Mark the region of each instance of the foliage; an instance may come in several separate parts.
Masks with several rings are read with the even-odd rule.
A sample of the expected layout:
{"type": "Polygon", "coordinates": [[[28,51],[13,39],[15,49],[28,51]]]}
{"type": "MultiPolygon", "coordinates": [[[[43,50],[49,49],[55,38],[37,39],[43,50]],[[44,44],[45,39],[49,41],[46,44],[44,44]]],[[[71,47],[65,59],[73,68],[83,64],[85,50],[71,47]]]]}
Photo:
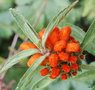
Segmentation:
{"type": "MultiPolygon", "coordinates": [[[[51,31],[48,32],[52,28],[57,25],[58,24],[56,24],[53,26],[54,23],[60,23],[55,19],[60,19],[59,14],[63,16],[65,14],[64,11],[64,9],[67,11],[65,8],[71,4],[71,2],[67,0],[48,0],[48,2],[46,6],[46,8],[38,22],[37,26],[34,28],[31,26],[29,25],[33,25],[35,23],[36,19],[42,8],[41,8],[43,0],[1,0],[0,3],[0,40],[7,39],[11,37],[16,32],[23,41],[25,39],[25,35],[29,37],[28,38],[40,48],[41,48],[41,43],[37,36],[38,35],[34,33],[36,29],[37,32],[41,30],[43,28],[47,26],[49,28],[48,30],[47,28],[48,35],[51,31]],[[11,11],[17,22],[21,27],[22,29],[19,28],[12,17],[10,15],[8,9],[14,7],[23,15],[21,15],[17,12],[15,10],[11,10],[11,11]],[[57,15],[53,20],[54,21],[51,21],[52,17],[54,16],[57,15]],[[60,10],[63,10],[63,12],[61,12],[59,13],[60,10]],[[32,37],[30,36],[33,35],[32,37]],[[54,4],[54,8],[53,6],[54,4]],[[36,43],[35,41],[36,39],[36,43]]],[[[45,90],[85,90],[83,89],[90,90],[94,90],[95,88],[95,86],[88,88],[88,86],[92,85],[93,81],[94,83],[95,71],[93,67],[93,70],[88,70],[90,71],[85,70],[77,76],[72,78],[73,80],[69,79],[71,80],[61,81],[60,79],[54,80],[52,80],[46,77],[41,77],[38,73],[40,69],[41,68],[38,68],[39,65],[43,60],[46,56],[41,57],[39,61],[37,60],[33,66],[34,67],[30,67],[27,71],[22,69],[15,71],[17,69],[11,66],[18,63],[19,61],[21,64],[22,59],[29,56],[37,52],[40,52],[37,50],[27,50],[19,53],[15,56],[14,56],[6,62],[2,69],[0,67],[0,73],[6,70],[11,67],[8,72],[6,77],[5,80],[7,83],[11,81],[7,79],[9,78],[14,79],[9,76],[15,77],[13,78],[18,82],[19,79],[21,78],[21,79],[17,86],[16,90],[25,90],[23,89],[32,90],[40,90],[38,89],[45,90]],[[26,72],[23,77],[22,74],[26,71],[26,72]],[[19,73],[18,78],[16,75],[19,73]],[[77,87],[76,85],[77,83],[77,87]]],[[[82,1],[80,0],[80,7],[76,6],[64,19],[58,26],[61,27],[70,26],[72,29],[73,30],[72,35],[73,36],[79,41],[81,42],[81,47],[82,45],[83,49],[94,55],[95,55],[95,30],[95,20],[93,20],[93,22],[89,28],[87,32],[85,32],[79,27],[72,24],[76,24],[78,21],[79,26],[81,26],[80,22],[82,17],[83,18],[86,17],[85,25],[95,17],[94,13],[95,9],[94,5],[95,1],[95,0],[86,0],[82,1]]],[[[0,56],[0,63],[4,62],[4,58],[1,58],[0,56]]],[[[46,38],[45,40],[44,42],[46,41],[46,38]]],[[[87,68],[89,67],[88,65],[87,68]]],[[[43,44],[44,47],[44,43],[43,44]]]]}

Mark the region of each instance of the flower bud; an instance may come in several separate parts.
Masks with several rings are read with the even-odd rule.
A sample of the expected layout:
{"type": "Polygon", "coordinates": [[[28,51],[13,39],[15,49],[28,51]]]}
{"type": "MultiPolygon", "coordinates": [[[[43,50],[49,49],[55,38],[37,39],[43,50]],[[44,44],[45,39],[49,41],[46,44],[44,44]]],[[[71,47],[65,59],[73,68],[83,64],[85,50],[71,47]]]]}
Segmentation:
{"type": "Polygon", "coordinates": [[[84,55],[80,55],[80,59],[84,59],[84,55]]]}
{"type": "Polygon", "coordinates": [[[45,76],[50,73],[49,72],[48,68],[45,68],[41,70],[40,73],[41,76],[45,76]]]}
{"type": "Polygon", "coordinates": [[[63,73],[61,76],[62,81],[63,80],[66,80],[67,79],[67,75],[63,73]]]}
{"type": "Polygon", "coordinates": [[[67,45],[66,41],[60,40],[61,41],[57,41],[54,46],[54,51],[59,52],[63,50],[65,47],[66,49],[66,43],[67,45]]]}
{"type": "Polygon", "coordinates": [[[67,64],[63,64],[62,66],[62,70],[67,73],[71,72],[70,71],[70,66],[67,64]]]}
{"type": "Polygon", "coordinates": [[[61,29],[60,32],[60,40],[68,41],[70,36],[71,30],[72,29],[68,26],[66,27],[61,29]]]}
{"type": "Polygon", "coordinates": [[[35,54],[34,55],[30,57],[29,62],[28,60],[27,64],[29,67],[41,56],[43,55],[39,53],[35,54]]]}
{"type": "Polygon", "coordinates": [[[59,67],[56,67],[52,68],[52,69],[50,77],[52,79],[54,79],[59,76],[60,70],[60,68],[59,67]]]}
{"type": "Polygon", "coordinates": [[[69,61],[71,63],[76,63],[78,59],[77,56],[70,56],[69,61]]]}
{"type": "Polygon", "coordinates": [[[77,74],[77,72],[72,72],[72,75],[76,76],[77,74]]]}
{"type": "MultiPolygon", "coordinates": [[[[49,38],[47,38],[46,43],[46,47],[50,49],[51,51],[53,48],[53,46],[49,38]]],[[[42,40],[44,33],[46,29],[45,27],[44,29],[39,32],[38,35],[41,40],[42,40]]]]}
{"type": "Polygon", "coordinates": [[[62,52],[58,54],[60,55],[59,56],[60,60],[65,61],[65,62],[68,61],[69,57],[69,54],[62,52]]]}
{"type": "Polygon", "coordinates": [[[49,57],[49,63],[51,67],[56,67],[58,64],[59,58],[57,54],[51,54],[49,57]]]}
{"type": "Polygon", "coordinates": [[[76,43],[71,43],[73,42],[69,43],[68,43],[66,48],[66,52],[70,53],[74,52],[78,53],[80,49],[80,45],[76,43]]]}
{"type": "Polygon", "coordinates": [[[37,49],[37,48],[34,44],[27,42],[25,42],[20,45],[20,50],[24,50],[31,49],[37,49]]]}
{"type": "Polygon", "coordinates": [[[71,66],[72,70],[78,70],[79,67],[78,64],[72,64],[71,66]]]}
{"type": "Polygon", "coordinates": [[[55,45],[55,44],[59,39],[59,28],[57,27],[55,27],[50,34],[49,37],[48,37],[53,46],[55,45]]]}

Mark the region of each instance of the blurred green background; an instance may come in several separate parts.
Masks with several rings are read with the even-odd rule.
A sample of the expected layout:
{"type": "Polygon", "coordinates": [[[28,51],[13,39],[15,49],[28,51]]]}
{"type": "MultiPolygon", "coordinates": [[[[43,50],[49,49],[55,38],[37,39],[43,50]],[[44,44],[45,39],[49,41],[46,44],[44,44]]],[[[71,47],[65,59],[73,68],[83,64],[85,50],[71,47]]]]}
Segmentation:
{"type": "MultiPolygon", "coordinates": [[[[57,12],[66,7],[75,0],[0,0],[0,65],[1,65],[5,62],[9,55],[10,50],[10,45],[11,47],[14,38],[17,38],[17,42],[16,43],[15,48],[11,48],[12,49],[16,50],[18,49],[20,44],[25,40],[25,35],[21,32],[19,27],[18,26],[14,21],[14,20],[9,11],[9,8],[15,8],[24,16],[26,17],[31,24],[32,25],[36,27],[34,28],[38,31],[37,32],[46,27],[48,23],[49,23],[51,19],[57,12]]],[[[69,23],[74,24],[80,27],[86,32],[88,28],[95,16],[95,0],[79,0],[79,2],[77,6],[68,14],[64,20],[64,22],[65,22],[69,23]]],[[[55,82],[44,89],[44,90],[82,90],[86,89],[87,90],[91,90],[90,86],[92,85],[88,83],[77,83],[73,81],[67,80],[65,82],[56,80],[55,82]],[[88,86],[89,84],[89,88],[88,86]],[[60,89],[59,88],[60,86],[60,89]]],[[[14,79],[15,83],[15,84],[12,85],[11,90],[15,90],[14,89],[17,83],[23,74],[27,69],[26,63],[27,61],[27,59],[26,59],[21,62],[13,67],[14,68],[9,69],[5,77],[5,79],[4,81],[5,85],[9,85],[14,79]]],[[[88,59],[92,56],[92,61],[93,61],[95,57],[91,55],[92,54],[88,54],[88,59]]],[[[87,62],[89,63],[89,59],[87,62]]],[[[5,88],[4,90],[6,90],[5,88]]]]}

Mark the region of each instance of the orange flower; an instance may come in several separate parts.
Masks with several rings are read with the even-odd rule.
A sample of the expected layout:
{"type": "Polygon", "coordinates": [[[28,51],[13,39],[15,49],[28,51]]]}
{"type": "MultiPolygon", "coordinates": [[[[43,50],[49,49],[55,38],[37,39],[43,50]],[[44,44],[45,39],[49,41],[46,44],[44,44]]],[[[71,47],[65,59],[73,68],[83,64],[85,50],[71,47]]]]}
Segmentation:
{"type": "MultiPolygon", "coordinates": [[[[72,36],[70,36],[71,32],[71,28],[68,26],[64,28],[63,27],[60,31],[58,27],[54,27],[54,28],[50,33],[47,39],[45,44],[45,48],[40,50],[42,52],[32,55],[27,63],[27,64],[29,67],[40,57],[44,55],[42,54],[47,54],[50,56],[47,56],[39,66],[46,66],[46,68],[45,68],[40,71],[40,75],[43,76],[45,76],[50,73],[50,76],[48,76],[52,79],[54,79],[57,78],[60,74],[60,78],[63,80],[66,80],[69,76],[69,74],[71,74],[75,76],[76,74],[77,76],[77,72],[79,68],[79,65],[77,63],[79,57],[81,58],[79,59],[84,59],[84,56],[83,55],[77,56],[79,55],[75,53],[79,53],[83,50],[80,47],[79,42],[72,36]]],[[[20,47],[21,50],[31,49],[33,48],[38,49],[34,44],[26,42],[26,43],[21,44],[20,47]]],[[[46,28],[45,28],[39,32],[38,35],[41,40],[42,40],[44,33],[46,30],[46,28]]]]}
{"type": "Polygon", "coordinates": [[[62,66],[62,70],[67,73],[70,72],[70,66],[67,64],[63,64],[62,66]]]}
{"type": "Polygon", "coordinates": [[[50,77],[52,79],[54,79],[59,76],[60,70],[60,68],[59,67],[56,67],[52,68],[52,71],[50,77]]]}
{"type": "Polygon", "coordinates": [[[20,45],[20,50],[22,50],[33,49],[33,48],[36,49],[38,48],[33,44],[28,42],[25,42],[20,45]]]}
{"type": "MultiPolygon", "coordinates": [[[[47,48],[52,49],[53,49],[53,46],[51,42],[50,41],[49,36],[46,42],[46,44],[47,48]]],[[[45,27],[44,29],[39,32],[38,35],[41,40],[42,40],[43,35],[46,29],[45,27]]]]}
{"type": "Polygon", "coordinates": [[[43,35],[46,29],[45,27],[44,29],[39,32],[38,35],[41,40],[42,40],[43,35]]]}
{"type": "Polygon", "coordinates": [[[60,60],[65,61],[65,62],[68,61],[69,57],[70,56],[66,53],[63,52],[59,53],[59,56],[60,60]]]}
{"type": "Polygon", "coordinates": [[[79,67],[78,64],[72,64],[71,66],[72,70],[78,70],[79,67]]]}
{"type": "Polygon", "coordinates": [[[51,54],[49,57],[49,63],[51,67],[56,67],[58,64],[59,58],[57,54],[51,54]]]}
{"type": "Polygon", "coordinates": [[[63,73],[61,76],[62,81],[63,80],[66,80],[67,79],[67,75],[63,73]]]}
{"type": "MultiPolygon", "coordinates": [[[[47,48],[52,49],[53,49],[54,44],[59,40],[59,28],[57,27],[55,27],[52,31],[48,37],[47,42],[46,40],[46,44],[47,48]]],[[[44,29],[39,32],[38,35],[41,40],[42,40],[43,35],[46,29],[45,27],[44,29]]]]}
{"type": "Polygon", "coordinates": [[[78,53],[80,49],[80,45],[76,43],[71,42],[69,43],[68,43],[66,48],[66,52],[70,53],[74,52],[78,53]]]}
{"type": "Polygon", "coordinates": [[[49,39],[52,44],[52,45],[56,45],[55,44],[59,39],[59,28],[57,27],[55,27],[50,34],[48,38],[49,38],[49,39]]]}
{"type": "Polygon", "coordinates": [[[71,30],[72,29],[68,26],[66,27],[61,29],[60,32],[60,40],[68,41],[70,36],[71,30]]]}
{"type": "Polygon", "coordinates": [[[66,41],[60,40],[61,41],[57,41],[54,46],[54,51],[59,52],[63,50],[65,47],[66,49],[66,43],[67,45],[66,41]]]}
{"type": "Polygon", "coordinates": [[[80,55],[80,59],[84,59],[84,55],[80,55]]]}
{"type": "Polygon", "coordinates": [[[45,76],[50,73],[49,72],[48,68],[45,68],[41,70],[40,73],[41,76],[45,76]]]}
{"type": "Polygon", "coordinates": [[[75,75],[73,76],[77,75],[77,72],[73,72],[72,75],[75,75]]]}
{"type": "Polygon", "coordinates": [[[28,60],[27,64],[29,67],[41,56],[43,55],[39,53],[35,54],[34,55],[30,57],[29,62],[28,60]]]}
{"type": "Polygon", "coordinates": [[[76,63],[78,59],[77,56],[70,56],[69,61],[71,63],[76,63]]]}
{"type": "Polygon", "coordinates": [[[40,66],[45,66],[48,62],[49,64],[49,58],[47,57],[41,64],[40,66]]]}

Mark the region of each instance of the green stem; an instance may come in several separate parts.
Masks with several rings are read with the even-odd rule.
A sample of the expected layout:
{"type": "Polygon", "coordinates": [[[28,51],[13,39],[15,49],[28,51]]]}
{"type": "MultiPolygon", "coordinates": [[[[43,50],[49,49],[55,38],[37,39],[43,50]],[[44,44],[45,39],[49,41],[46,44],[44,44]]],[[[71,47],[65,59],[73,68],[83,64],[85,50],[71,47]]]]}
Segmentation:
{"type": "Polygon", "coordinates": [[[87,65],[83,65],[83,64],[79,66],[83,69],[91,70],[95,70],[95,66],[87,65]]]}

